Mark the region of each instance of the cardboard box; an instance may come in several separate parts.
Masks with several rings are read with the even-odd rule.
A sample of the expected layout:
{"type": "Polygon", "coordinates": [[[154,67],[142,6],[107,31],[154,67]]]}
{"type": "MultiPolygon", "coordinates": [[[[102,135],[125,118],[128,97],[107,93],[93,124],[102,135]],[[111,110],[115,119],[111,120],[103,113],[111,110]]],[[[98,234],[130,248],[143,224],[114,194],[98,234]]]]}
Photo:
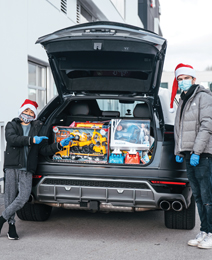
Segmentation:
{"type": "Polygon", "coordinates": [[[111,122],[111,134],[110,147],[111,149],[130,150],[134,149],[137,150],[149,150],[150,144],[150,120],[132,120],[112,119],[111,122]]]}
{"type": "Polygon", "coordinates": [[[60,162],[78,162],[83,163],[81,162],[88,163],[108,163],[109,139],[109,126],[102,128],[87,128],[77,127],[57,126],[53,126],[54,138],[54,142],[58,142],[70,136],[72,137],[71,141],[70,141],[69,145],[63,147],[63,151],[59,151],[53,156],[53,160],[60,162]]]}

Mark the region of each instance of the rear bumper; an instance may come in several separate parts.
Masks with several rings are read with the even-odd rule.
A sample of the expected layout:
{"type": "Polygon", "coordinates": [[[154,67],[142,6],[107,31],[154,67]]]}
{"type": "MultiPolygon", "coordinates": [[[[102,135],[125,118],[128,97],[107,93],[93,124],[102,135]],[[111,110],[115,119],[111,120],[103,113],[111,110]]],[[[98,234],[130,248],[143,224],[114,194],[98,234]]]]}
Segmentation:
{"type": "Polygon", "coordinates": [[[140,181],[133,180],[119,179],[86,178],[63,176],[46,176],[32,189],[35,196],[35,202],[40,203],[48,204],[53,206],[71,208],[92,209],[91,205],[98,205],[98,209],[104,208],[105,210],[109,204],[112,211],[114,207],[120,207],[133,208],[138,211],[144,209],[160,209],[159,205],[162,200],[173,201],[180,201],[186,209],[190,205],[191,191],[190,187],[185,187],[184,192],[180,194],[160,193],[156,192],[149,182],[144,180],[140,181]]]}

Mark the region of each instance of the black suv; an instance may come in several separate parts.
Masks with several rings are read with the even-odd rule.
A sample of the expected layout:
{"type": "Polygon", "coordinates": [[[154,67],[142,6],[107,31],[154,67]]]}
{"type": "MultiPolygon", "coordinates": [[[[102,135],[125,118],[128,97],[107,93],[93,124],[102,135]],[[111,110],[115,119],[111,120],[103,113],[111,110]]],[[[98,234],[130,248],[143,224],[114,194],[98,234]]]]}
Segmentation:
{"type": "Polygon", "coordinates": [[[31,200],[17,213],[20,219],[38,221],[47,220],[51,212],[52,207],[63,207],[73,209],[112,211],[127,211],[164,210],[166,227],[178,229],[192,229],[195,224],[195,204],[186,174],[185,165],[176,163],[174,153],[174,139],[173,130],[174,114],[168,113],[170,97],[165,90],[159,91],[161,77],[166,49],[166,40],[158,35],[134,26],[112,22],[95,22],[69,27],[39,38],[37,42],[43,45],[47,53],[58,93],[56,97],[48,103],[40,113],[38,118],[43,122],[42,135],[49,136],[49,142],[54,142],[54,134],[52,130],[54,126],[68,126],[73,122],[100,122],[114,119],[131,120],[150,120],[150,136],[155,140],[150,161],[145,164],[127,164],[63,161],[55,160],[51,157],[40,157],[37,171],[33,178],[33,184],[31,200]]]}

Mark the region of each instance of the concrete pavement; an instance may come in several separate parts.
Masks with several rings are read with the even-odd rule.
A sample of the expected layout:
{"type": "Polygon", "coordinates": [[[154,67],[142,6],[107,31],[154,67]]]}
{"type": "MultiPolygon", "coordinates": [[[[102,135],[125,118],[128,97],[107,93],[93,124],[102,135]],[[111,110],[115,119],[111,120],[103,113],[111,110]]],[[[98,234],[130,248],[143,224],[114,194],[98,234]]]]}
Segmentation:
{"type": "MultiPolygon", "coordinates": [[[[135,213],[92,213],[84,211],[78,211],[54,208],[49,220],[45,222],[34,222],[22,221],[17,218],[16,224],[18,233],[20,237],[20,241],[11,241],[7,239],[6,235],[8,227],[7,222],[3,227],[0,239],[0,260],[7,260],[11,259],[32,260],[67,259],[76,260],[135,260],[141,259],[150,260],[188,260],[211,259],[212,249],[206,250],[187,246],[187,240],[194,238],[199,231],[199,219],[197,215],[196,226],[192,231],[167,229],[164,225],[164,215],[162,211],[151,211],[135,213]]],[[[3,210],[3,196],[0,194],[0,214],[3,210]]]]}

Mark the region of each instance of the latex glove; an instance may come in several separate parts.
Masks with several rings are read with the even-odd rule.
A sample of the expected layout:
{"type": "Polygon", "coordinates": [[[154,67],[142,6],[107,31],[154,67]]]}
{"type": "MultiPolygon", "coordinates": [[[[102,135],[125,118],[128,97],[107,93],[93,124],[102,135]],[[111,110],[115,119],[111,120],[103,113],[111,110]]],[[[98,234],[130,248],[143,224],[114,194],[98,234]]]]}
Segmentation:
{"type": "Polygon", "coordinates": [[[190,158],[190,165],[195,166],[197,166],[199,163],[200,155],[192,154],[190,158]]]}
{"type": "Polygon", "coordinates": [[[176,162],[181,163],[183,163],[183,157],[182,157],[178,155],[177,154],[175,158],[176,162]]]}
{"type": "Polygon", "coordinates": [[[33,143],[38,144],[40,144],[41,143],[43,139],[48,139],[48,137],[44,136],[34,136],[33,139],[33,143]]]}
{"type": "Polygon", "coordinates": [[[60,145],[63,146],[63,147],[68,145],[71,139],[74,139],[71,137],[69,137],[60,141],[60,145]]]}

